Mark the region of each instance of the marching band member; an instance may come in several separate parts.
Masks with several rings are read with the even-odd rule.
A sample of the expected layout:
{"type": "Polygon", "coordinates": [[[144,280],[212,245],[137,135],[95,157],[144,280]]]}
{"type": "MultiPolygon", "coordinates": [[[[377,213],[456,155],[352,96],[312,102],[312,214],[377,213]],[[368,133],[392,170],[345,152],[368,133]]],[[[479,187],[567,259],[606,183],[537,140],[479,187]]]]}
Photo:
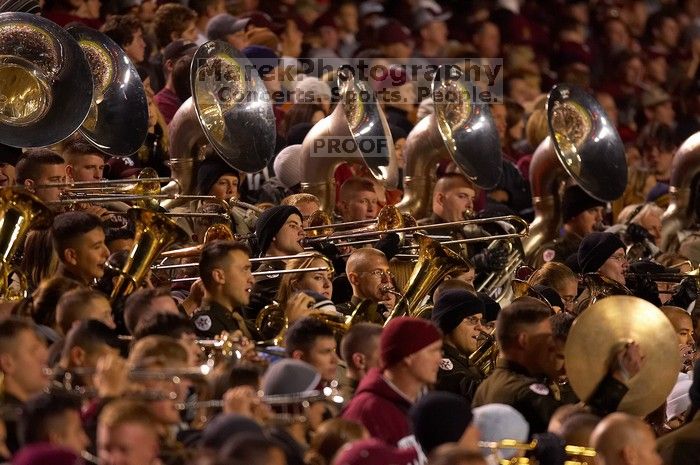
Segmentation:
{"type": "Polygon", "coordinates": [[[91,285],[94,280],[100,278],[104,275],[105,263],[109,255],[109,251],[105,244],[105,236],[103,227],[98,217],[86,212],[68,212],[55,216],[51,230],[55,250],[59,258],[60,262],[57,275],[64,276],[75,280],[86,286],[91,285]]]}
{"type": "Polygon", "coordinates": [[[352,398],[359,384],[369,371],[380,366],[380,357],[379,344],[382,331],[381,325],[370,323],[359,323],[352,326],[346,334],[342,338],[340,346],[340,357],[344,362],[346,369],[345,377],[348,381],[341,386],[346,399],[352,398]]]}
{"type": "Polygon", "coordinates": [[[192,316],[192,320],[197,332],[198,336],[211,338],[225,331],[240,330],[243,335],[251,339],[254,333],[254,328],[244,320],[239,311],[249,303],[254,284],[249,249],[243,244],[230,241],[215,241],[204,246],[200,260],[200,276],[205,289],[205,293],[202,305],[192,316]]]}
{"type": "Polygon", "coordinates": [[[577,252],[582,239],[594,231],[602,221],[603,210],[605,204],[589,195],[579,185],[573,185],[566,188],[563,195],[561,208],[564,233],[562,237],[543,245],[539,251],[534,254],[534,265],[538,268],[548,262],[555,261],[564,263],[568,257],[577,252]]]}
{"type": "Polygon", "coordinates": [[[58,201],[63,188],[59,187],[36,187],[49,184],[60,184],[66,182],[66,165],[64,159],[57,153],[47,149],[31,149],[26,152],[16,165],[16,184],[24,186],[27,190],[35,195],[44,202],[58,201]]]}
{"type": "Polygon", "coordinates": [[[484,311],[484,305],[477,295],[466,290],[452,289],[441,294],[435,303],[431,317],[432,321],[440,328],[444,335],[444,343],[443,348],[444,356],[441,362],[436,385],[436,389],[461,395],[471,402],[477,387],[482,377],[469,361],[469,357],[477,348],[477,341],[481,331],[484,311]]]}
{"type": "Polygon", "coordinates": [[[385,313],[386,309],[383,303],[388,300],[389,290],[394,288],[392,273],[385,255],[382,251],[371,248],[355,249],[348,259],[346,266],[347,278],[352,288],[352,295],[349,302],[340,303],[335,307],[342,313],[351,314],[356,307],[366,301],[377,307],[380,314],[385,313]]]}

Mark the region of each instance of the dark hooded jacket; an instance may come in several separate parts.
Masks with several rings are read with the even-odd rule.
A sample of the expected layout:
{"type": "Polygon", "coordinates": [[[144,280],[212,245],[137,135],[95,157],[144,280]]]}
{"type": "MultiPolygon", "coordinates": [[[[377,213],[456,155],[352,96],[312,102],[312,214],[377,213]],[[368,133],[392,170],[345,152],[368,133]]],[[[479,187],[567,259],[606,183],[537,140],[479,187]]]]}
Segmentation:
{"type": "Polygon", "coordinates": [[[372,369],[361,381],[354,396],[342,413],[343,418],[363,424],[372,436],[381,440],[395,447],[401,439],[411,434],[408,412],[412,404],[384,379],[379,369],[372,369]]]}

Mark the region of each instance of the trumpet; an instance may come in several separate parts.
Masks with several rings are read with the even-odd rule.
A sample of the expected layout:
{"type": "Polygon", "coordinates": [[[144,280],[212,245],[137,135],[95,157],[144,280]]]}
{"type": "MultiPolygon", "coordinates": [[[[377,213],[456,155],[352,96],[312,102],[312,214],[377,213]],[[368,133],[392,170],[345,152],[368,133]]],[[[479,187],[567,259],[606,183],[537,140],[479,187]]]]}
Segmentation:
{"type": "MultiPolygon", "coordinates": [[[[512,439],[505,439],[498,441],[479,441],[478,446],[484,449],[487,449],[500,460],[502,460],[503,451],[509,449],[524,452],[535,451],[539,445],[536,439],[528,443],[522,443],[512,439]]],[[[564,451],[568,456],[581,457],[595,457],[596,453],[595,449],[576,445],[564,445],[564,451]]],[[[531,462],[527,459],[517,461],[518,464],[526,465],[531,462]]],[[[506,460],[505,463],[513,463],[506,460]]]]}
{"type": "Polygon", "coordinates": [[[495,328],[488,332],[481,330],[479,337],[482,341],[475,351],[468,357],[470,365],[474,366],[482,376],[484,378],[488,377],[494,369],[497,356],[499,351],[498,344],[494,335],[495,328]]]}

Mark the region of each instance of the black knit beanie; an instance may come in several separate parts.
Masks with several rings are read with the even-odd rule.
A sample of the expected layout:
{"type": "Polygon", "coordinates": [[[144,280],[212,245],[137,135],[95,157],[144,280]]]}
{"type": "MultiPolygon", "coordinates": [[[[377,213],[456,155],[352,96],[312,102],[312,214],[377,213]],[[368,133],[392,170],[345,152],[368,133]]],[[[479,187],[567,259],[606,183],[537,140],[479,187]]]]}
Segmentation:
{"type": "Polygon", "coordinates": [[[426,456],[442,444],[458,442],[472,421],[472,412],[469,402],[461,396],[449,392],[433,391],[424,395],[410,408],[409,415],[415,437],[426,456]]]}
{"type": "Polygon", "coordinates": [[[260,254],[260,256],[263,256],[272,242],[273,239],[291,215],[296,214],[301,218],[302,216],[299,210],[293,206],[281,205],[283,206],[275,206],[264,211],[260,215],[255,225],[255,233],[260,254]]]}
{"type": "Polygon", "coordinates": [[[578,261],[581,273],[589,273],[596,272],[604,263],[616,250],[625,248],[624,244],[618,236],[612,233],[600,232],[594,232],[587,235],[582,241],[578,250],[578,261]]]}
{"type": "Polygon", "coordinates": [[[230,175],[239,176],[239,171],[229,165],[217,154],[213,154],[206,157],[200,164],[197,174],[197,189],[198,195],[209,195],[209,192],[220,177],[224,175],[230,175]]]}
{"type": "Polygon", "coordinates": [[[565,223],[581,213],[591,208],[598,207],[604,207],[605,203],[592,197],[587,193],[578,185],[574,185],[567,187],[563,195],[561,209],[563,222],[565,223]]]}
{"type": "Polygon", "coordinates": [[[449,334],[467,317],[484,312],[484,305],[481,299],[475,294],[466,290],[460,289],[453,289],[443,293],[434,305],[431,317],[433,322],[442,330],[444,334],[449,334]]]}
{"type": "Polygon", "coordinates": [[[486,322],[492,322],[496,321],[501,308],[500,304],[486,293],[480,292],[476,294],[484,306],[484,311],[483,315],[486,322]]]}

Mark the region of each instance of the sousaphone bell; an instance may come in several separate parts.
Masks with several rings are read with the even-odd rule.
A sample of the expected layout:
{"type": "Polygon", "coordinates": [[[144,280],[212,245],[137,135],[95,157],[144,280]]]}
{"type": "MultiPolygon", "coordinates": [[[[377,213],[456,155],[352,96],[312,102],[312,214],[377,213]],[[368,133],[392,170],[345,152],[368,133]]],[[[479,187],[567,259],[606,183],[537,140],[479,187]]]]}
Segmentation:
{"type": "Polygon", "coordinates": [[[52,145],[68,137],[81,126],[87,116],[92,100],[93,87],[89,65],[78,43],[62,28],[47,19],[29,13],[9,12],[0,14],[0,143],[16,147],[42,147],[52,145]]]}
{"type": "Polygon", "coordinates": [[[100,32],[83,25],[75,25],[67,28],[68,33],[76,40],[82,49],[90,67],[93,85],[93,101],[86,119],[78,131],[94,146],[104,153],[119,157],[127,157],[137,152],[144,142],[148,131],[148,106],[144,86],[135,67],[124,51],[112,39],[100,32]]]}

